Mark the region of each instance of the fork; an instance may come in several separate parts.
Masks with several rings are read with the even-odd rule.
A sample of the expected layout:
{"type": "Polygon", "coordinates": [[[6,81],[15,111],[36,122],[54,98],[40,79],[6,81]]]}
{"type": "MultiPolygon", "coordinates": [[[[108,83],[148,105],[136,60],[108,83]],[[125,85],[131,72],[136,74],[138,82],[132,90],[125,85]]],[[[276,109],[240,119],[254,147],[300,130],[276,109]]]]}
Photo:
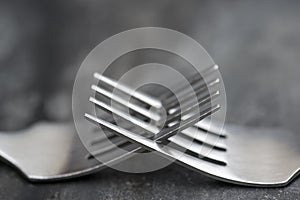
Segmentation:
{"type": "MultiPolygon", "coordinates": [[[[116,126],[89,114],[85,114],[88,119],[109,129],[115,133],[147,149],[159,152],[161,155],[170,159],[176,158],[178,162],[219,180],[249,186],[283,186],[288,184],[299,174],[300,168],[300,135],[289,132],[287,130],[267,129],[249,129],[231,125],[227,125],[220,133],[217,121],[211,122],[205,119],[199,122],[193,126],[183,130],[178,135],[167,138],[173,145],[162,146],[153,139],[144,137],[132,131],[116,126]],[[182,154],[183,149],[188,149],[182,154]],[[207,152],[204,155],[203,151],[207,152]]],[[[135,94],[143,98],[142,93],[135,94]]]]}
{"type": "MultiPolygon", "coordinates": [[[[108,165],[112,165],[129,158],[136,152],[141,150],[137,145],[129,142],[120,137],[116,137],[116,135],[112,133],[93,141],[93,145],[97,148],[97,157],[101,156],[102,163],[95,159],[94,155],[90,154],[84,147],[78,137],[76,131],[71,123],[62,123],[38,122],[27,129],[13,132],[0,132],[0,155],[3,160],[17,169],[28,179],[32,181],[44,181],[63,180],[81,176],[95,172],[100,170],[108,165]],[[116,143],[119,146],[126,145],[127,154],[115,147],[116,143]],[[115,144],[106,143],[105,139],[108,139],[115,144]]],[[[97,135],[98,130],[93,127],[86,127],[87,132],[97,135]]],[[[125,125],[129,128],[134,126],[125,125]]]]}
{"type": "MultiPolygon", "coordinates": [[[[275,128],[249,128],[227,124],[223,130],[223,134],[227,136],[224,141],[226,151],[222,156],[226,164],[225,166],[218,166],[214,165],[210,166],[205,163],[201,163],[200,170],[218,179],[243,185],[256,186],[284,186],[290,183],[300,172],[300,134],[294,133],[284,129],[275,128]]],[[[217,122],[208,124],[206,120],[199,122],[199,126],[204,130],[210,125],[212,134],[216,134],[215,129],[217,122]]],[[[194,163],[195,166],[200,165],[200,163],[194,163]]]]}
{"type": "Polygon", "coordinates": [[[209,154],[201,155],[202,148],[207,148],[207,144],[200,141],[201,137],[209,133],[212,137],[216,137],[220,132],[213,132],[217,122],[212,123],[205,119],[199,122],[193,128],[197,127],[197,136],[194,141],[190,138],[181,139],[177,138],[169,138],[169,140],[188,149],[184,154],[171,146],[161,146],[153,140],[141,136],[131,131],[106,123],[100,119],[94,117],[93,121],[111,129],[114,133],[124,137],[133,142],[138,144],[146,149],[157,152],[162,156],[171,159],[175,158],[178,163],[209,176],[218,180],[248,186],[272,187],[287,186],[300,172],[300,148],[299,143],[300,139],[300,135],[288,131],[283,129],[256,129],[230,125],[226,125],[222,132],[219,143],[222,147],[218,146],[208,149],[209,154]],[[207,131],[206,127],[210,127],[210,132],[207,131]]]}
{"type": "MultiPolygon", "coordinates": [[[[47,181],[62,180],[73,178],[93,173],[102,169],[109,164],[116,164],[124,159],[128,159],[132,154],[138,150],[138,146],[134,144],[127,145],[127,149],[128,153],[121,152],[113,148],[109,149],[109,145],[105,143],[101,143],[97,144],[103,153],[101,158],[105,163],[101,163],[92,156],[90,154],[84,147],[79,139],[73,124],[69,123],[47,122],[37,122],[30,127],[20,131],[4,132],[0,132],[0,155],[3,161],[9,164],[22,173],[23,176],[29,180],[43,182],[47,181]]],[[[98,130],[91,126],[85,127],[88,133],[89,132],[96,134],[98,130]]],[[[112,135],[107,137],[113,141],[115,141],[116,137],[112,135]]]]}
{"type": "MultiPolygon", "coordinates": [[[[211,84],[207,84],[203,81],[196,85],[193,83],[197,95],[198,103],[194,104],[186,103],[186,105],[183,110],[180,110],[180,106],[171,95],[165,101],[170,105],[168,109],[174,110],[167,115],[166,125],[158,132],[156,127],[139,119],[138,117],[126,114],[118,107],[114,107],[109,105],[102,100],[98,100],[94,97],[90,97],[89,101],[106,111],[117,115],[119,119],[122,119],[142,129],[147,132],[154,133],[151,137],[147,137],[156,143],[161,144],[163,140],[167,139],[175,144],[180,148],[185,148],[186,143],[183,145],[182,141],[185,142],[193,138],[194,132],[187,128],[191,126],[220,109],[220,105],[210,105],[220,94],[218,90],[214,91],[211,95],[204,92],[208,90],[205,87],[211,88],[219,83],[218,79],[211,81],[211,84]],[[208,107],[199,115],[192,110],[197,107],[205,108],[205,104],[208,107]],[[182,131],[183,135],[177,135],[171,138],[175,133],[182,131]],[[185,116],[185,120],[182,116],[185,116]]],[[[95,73],[93,77],[111,86],[115,89],[122,91],[128,95],[132,95],[137,100],[145,103],[152,104],[147,106],[148,108],[152,106],[160,110],[163,103],[160,102],[156,103],[157,99],[152,99],[143,93],[135,92],[130,88],[122,84],[119,84],[110,78],[95,73]]],[[[106,97],[110,100],[115,101],[126,107],[132,108],[146,117],[150,118],[154,115],[146,113],[149,111],[144,108],[146,112],[139,112],[143,107],[141,105],[130,103],[115,94],[110,93],[106,90],[92,84],[92,89],[97,92],[106,97]]],[[[98,123],[111,130],[118,129],[116,124],[100,119],[96,116],[91,115],[86,113],[85,116],[88,120],[98,123]]],[[[217,70],[217,67],[213,66],[205,71],[205,75],[210,74],[217,70]]],[[[189,99],[184,94],[183,96],[185,101],[188,102],[189,99]]],[[[200,82],[194,77],[192,80],[193,82],[194,78],[196,83],[200,82]]],[[[217,142],[211,140],[211,144],[207,144],[211,145],[217,142]]],[[[138,130],[130,129],[134,131],[138,132],[138,130]]],[[[209,150],[208,146],[205,150],[209,150]]],[[[207,158],[204,154],[201,155],[207,158]]],[[[221,144],[218,145],[222,148],[221,144]]],[[[124,140],[125,143],[128,140],[124,140]]]]}

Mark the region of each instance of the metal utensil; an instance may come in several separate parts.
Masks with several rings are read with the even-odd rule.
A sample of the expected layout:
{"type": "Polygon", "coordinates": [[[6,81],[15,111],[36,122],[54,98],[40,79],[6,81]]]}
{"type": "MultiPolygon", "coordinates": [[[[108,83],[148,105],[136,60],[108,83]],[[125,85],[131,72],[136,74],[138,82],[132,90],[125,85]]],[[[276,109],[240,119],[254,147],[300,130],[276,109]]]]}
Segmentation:
{"type": "Polygon", "coordinates": [[[226,126],[219,140],[217,145],[211,145],[207,137],[203,142],[201,138],[205,138],[208,133],[211,138],[218,137],[219,132],[207,132],[206,127],[214,126],[215,122],[213,123],[202,121],[197,124],[197,132],[197,137],[170,137],[168,140],[187,150],[184,154],[176,148],[169,146],[162,146],[150,139],[141,136],[131,131],[109,124],[97,118],[93,118],[94,121],[110,129],[115,133],[126,138],[131,141],[136,143],[147,149],[158,152],[163,156],[170,159],[176,158],[179,163],[217,179],[224,181],[243,185],[254,186],[284,186],[291,182],[299,173],[300,169],[300,135],[289,132],[285,130],[271,129],[250,129],[232,126],[226,126]],[[202,154],[203,150],[206,154],[202,154]]]}
{"type": "MultiPolygon", "coordinates": [[[[154,140],[140,136],[134,132],[109,124],[99,118],[85,115],[90,119],[112,130],[117,134],[148,149],[159,152],[163,156],[170,158],[176,158],[179,162],[208,175],[224,181],[245,185],[256,186],[282,186],[287,184],[291,181],[299,174],[300,168],[300,135],[291,133],[285,130],[272,130],[262,129],[252,130],[245,128],[227,125],[223,132],[218,131],[218,126],[216,122],[209,122],[205,120],[199,122],[194,126],[181,131],[176,138],[173,136],[168,138],[172,145],[163,147],[154,140]],[[183,156],[182,153],[184,149],[188,149],[183,156]]],[[[142,99],[143,97],[140,92],[137,96],[142,99]]]]}
{"type": "MultiPolygon", "coordinates": [[[[225,166],[216,166],[218,165],[207,166],[204,162],[200,168],[200,170],[221,180],[238,184],[253,186],[284,186],[290,183],[300,173],[300,134],[294,133],[284,129],[276,128],[252,128],[230,125],[226,125],[223,132],[226,137],[223,142],[225,144],[226,150],[222,156],[226,164],[225,166]]],[[[214,128],[217,124],[216,122],[208,124],[206,120],[199,122],[198,126],[204,130],[209,126],[212,126],[211,133],[215,135],[214,128]]]]}
{"type": "MultiPolygon", "coordinates": [[[[81,176],[92,173],[101,169],[106,166],[89,156],[89,152],[83,146],[72,124],[62,123],[39,122],[24,130],[12,132],[0,132],[0,155],[4,160],[17,169],[27,178],[32,181],[43,181],[62,180],[81,176]]],[[[131,153],[136,152],[137,146],[132,144],[131,146],[129,145],[133,151],[128,150],[128,155],[111,149],[108,154],[104,154],[103,157],[107,156],[109,158],[107,163],[116,163],[124,159],[129,157],[131,153]]],[[[98,146],[105,153],[108,145],[104,143],[99,143],[98,146]]],[[[93,132],[97,131],[93,126],[87,127],[87,131],[93,132]]],[[[112,140],[114,140],[112,135],[112,140]]]]}
{"type": "MultiPolygon", "coordinates": [[[[145,108],[141,105],[128,102],[121,97],[95,85],[91,85],[93,90],[108,98],[108,102],[113,101],[117,102],[119,106],[114,106],[110,105],[103,100],[99,100],[94,97],[90,97],[90,102],[101,108],[101,109],[114,114],[120,119],[135,126],[135,128],[128,129],[121,126],[117,123],[108,122],[107,119],[113,122],[113,117],[107,118],[98,118],[98,116],[94,116],[86,113],[85,116],[90,121],[95,122],[112,131],[125,131],[134,132],[141,136],[141,130],[155,134],[150,137],[153,142],[162,146],[164,146],[162,140],[167,139],[172,142],[172,146],[178,153],[176,156],[183,153],[182,150],[193,141],[193,131],[189,130],[184,130],[217,111],[221,106],[217,104],[213,105],[215,100],[219,95],[218,89],[211,94],[207,93],[208,89],[204,87],[212,87],[219,82],[215,80],[210,85],[203,82],[196,87],[198,103],[192,104],[187,103],[186,109],[180,110],[180,104],[176,102],[173,96],[166,97],[164,101],[156,103],[155,100],[150,99],[145,94],[138,92],[135,93],[132,89],[122,84],[119,84],[103,75],[95,74],[94,77],[112,87],[121,91],[127,95],[133,96],[137,100],[144,103],[145,108]],[[130,115],[122,111],[122,107],[128,108],[132,109],[147,118],[151,118],[153,115],[149,107],[155,107],[158,111],[165,101],[167,102],[168,110],[167,109],[168,114],[165,126],[158,132],[156,126],[143,121],[134,115],[130,115]],[[201,106],[203,110],[203,104],[205,109],[203,113],[199,114],[192,109],[201,106]],[[182,131],[182,134],[171,137],[178,132],[182,131]],[[146,111],[140,112],[143,108],[146,111]],[[176,143],[177,148],[173,147],[176,143]],[[140,130],[136,130],[137,126],[140,130]]],[[[190,97],[186,94],[181,96],[188,102],[190,97]]],[[[214,156],[210,157],[204,154],[200,154],[207,159],[214,159],[214,156]]],[[[213,71],[217,69],[215,67],[211,67],[208,71],[213,71]]],[[[209,150],[209,146],[204,150],[209,150]]],[[[219,148],[223,148],[221,144],[219,148]]],[[[216,144],[212,141],[213,144],[216,144]]]]}

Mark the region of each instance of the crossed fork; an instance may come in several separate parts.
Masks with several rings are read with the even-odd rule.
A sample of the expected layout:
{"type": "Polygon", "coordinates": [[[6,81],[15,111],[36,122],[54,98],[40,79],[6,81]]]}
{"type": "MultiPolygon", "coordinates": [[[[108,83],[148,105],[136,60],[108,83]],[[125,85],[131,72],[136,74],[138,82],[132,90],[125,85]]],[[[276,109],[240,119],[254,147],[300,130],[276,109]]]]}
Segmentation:
{"type": "Polygon", "coordinates": [[[202,73],[209,81],[205,82],[201,76],[193,76],[189,78],[194,94],[190,93],[183,84],[177,88],[175,98],[172,92],[166,92],[158,99],[153,98],[141,92],[134,91],[128,87],[109,78],[98,74],[93,75],[102,85],[93,85],[92,89],[97,95],[90,98],[90,102],[96,105],[97,115],[84,114],[87,119],[101,126],[102,132],[99,127],[95,127],[88,123],[83,123],[86,138],[78,138],[73,127],[65,123],[60,124],[54,123],[39,122],[25,130],[18,131],[13,134],[1,132],[0,137],[0,157],[17,168],[30,180],[37,181],[58,180],[80,176],[97,171],[108,165],[113,165],[130,157],[141,151],[149,150],[196,170],[214,178],[229,182],[252,186],[284,186],[291,182],[300,173],[300,135],[277,127],[272,129],[258,128],[260,129],[242,127],[226,124],[225,129],[220,129],[222,124],[208,120],[209,116],[222,109],[218,102],[222,97],[222,89],[217,71],[217,66],[213,66],[202,73]],[[85,147],[81,145],[82,139],[86,140],[85,147]],[[118,91],[114,94],[109,88],[118,91]],[[134,101],[127,101],[130,96],[134,101]],[[196,99],[190,98],[195,94],[196,99]]]}
{"type": "MultiPolygon", "coordinates": [[[[131,88],[102,75],[95,73],[94,78],[98,80],[100,84],[91,86],[91,88],[99,97],[90,97],[89,101],[97,107],[112,115],[104,118],[85,113],[85,117],[89,120],[99,125],[103,128],[109,130],[108,138],[113,139],[116,146],[123,147],[132,143],[140,145],[137,149],[145,149],[158,152],[163,156],[194,168],[198,168],[192,164],[199,160],[205,161],[213,165],[218,165],[225,166],[226,162],[221,155],[226,149],[225,146],[219,139],[225,137],[223,133],[219,131],[215,131],[211,134],[204,131],[199,133],[199,126],[198,122],[217,112],[222,107],[216,102],[221,94],[218,88],[220,82],[219,78],[214,76],[218,70],[218,66],[214,65],[203,71],[201,75],[197,74],[190,77],[189,82],[193,89],[194,93],[190,93],[187,88],[188,86],[184,85],[175,89],[175,95],[171,92],[167,92],[160,96],[160,101],[144,93],[135,91],[131,88]],[[209,80],[206,83],[202,76],[209,80]],[[128,101],[130,96],[134,101],[128,101]],[[116,135],[122,136],[116,139],[116,135]],[[192,98],[196,96],[196,101],[192,98]],[[162,112],[166,109],[166,113],[162,112]]],[[[107,148],[103,148],[91,153],[95,157],[100,156],[113,148],[111,145],[107,148]]],[[[104,140],[103,136],[92,143],[98,143],[104,140]]],[[[209,123],[206,122],[204,126],[209,130],[209,123]]]]}

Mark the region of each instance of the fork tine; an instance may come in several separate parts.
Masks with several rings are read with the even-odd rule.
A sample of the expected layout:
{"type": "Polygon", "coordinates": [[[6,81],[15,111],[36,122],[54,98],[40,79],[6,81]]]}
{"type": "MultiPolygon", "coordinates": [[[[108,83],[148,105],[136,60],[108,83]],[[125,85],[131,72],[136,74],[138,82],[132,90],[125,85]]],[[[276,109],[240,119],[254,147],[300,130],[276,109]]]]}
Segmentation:
{"type": "MultiPolygon", "coordinates": [[[[198,76],[200,75],[197,73],[188,78],[190,79],[189,83],[191,83],[188,85],[199,85],[200,83],[200,86],[204,84],[205,84],[205,79],[204,81],[203,77],[207,77],[219,69],[219,66],[217,65],[212,65],[212,66],[202,71],[202,76],[198,76]]],[[[179,85],[183,85],[182,87],[175,88],[175,90],[174,92],[179,95],[181,93],[186,90],[185,89],[189,86],[186,86],[185,84],[179,83],[179,85]]],[[[168,92],[170,93],[166,93],[161,96],[161,99],[167,99],[173,96],[174,96],[172,92],[168,92]]]]}
{"type": "MultiPolygon", "coordinates": [[[[109,130],[109,132],[107,133],[103,133],[99,136],[91,141],[90,144],[90,148],[93,148],[90,153],[86,155],[87,160],[88,159],[96,158],[100,155],[102,160],[104,155],[111,155],[115,152],[118,152],[118,149],[123,147],[130,151],[130,152],[127,153],[133,152],[131,153],[143,150],[144,151],[141,147],[139,147],[135,144],[130,142],[122,137],[119,136],[106,127],[101,126],[103,127],[100,128],[109,130]],[[108,140],[112,141],[112,144],[108,142],[108,140]]],[[[128,123],[124,122],[121,122],[121,127],[125,128],[125,129],[137,132],[139,131],[137,127],[128,123]]],[[[106,121],[113,124],[115,120],[111,117],[107,119],[106,120],[106,121]]],[[[139,134],[145,137],[146,137],[150,136],[145,133],[141,133],[139,132],[139,134]]],[[[111,156],[109,159],[114,157],[115,156],[111,156]]],[[[99,125],[98,127],[97,125],[98,129],[99,131],[99,125]]],[[[118,122],[118,126],[120,125],[118,122]]]]}
{"type": "MultiPolygon", "coordinates": [[[[162,103],[159,101],[144,93],[136,91],[132,89],[113,80],[98,73],[94,73],[94,77],[99,80],[123,92],[126,94],[131,96],[138,100],[158,109],[162,109],[162,103]]],[[[191,85],[195,84],[196,83],[200,80],[201,84],[200,83],[200,87],[203,87],[203,84],[207,85],[205,83],[201,83],[204,81],[202,77],[199,76],[199,74],[195,74],[189,78],[191,81],[191,85]]],[[[208,76],[214,72],[219,69],[218,65],[213,65],[203,71],[203,76],[208,76]]],[[[167,99],[172,96],[174,95],[171,93],[170,94],[166,93],[167,94],[161,95],[162,99],[167,99]]],[[[185,85],[184,87],[175,89],[178,91],[183,91],[186,87],[185,85]]]]}
{"type": "MultiPolygon", "coordinates": [[[[92,84],[91,89],[98,93],[102,94],[102,95],[119,103],[129,108],[134,111],[139,113],[146,117],[155,121],[157,121],[161,120],[161,116],[157,113],[149,111],[151,110],[146,109],[142,106],[137,105],[125,100],[117,95],[104,89],[99,87],[95,85],[93,85],[92,84]]],[[[143,95],[142,93],[141,95],[143,95]]]]}
{"type": "MultiPolygon", "coordinates": [[[[159,132],[159,128],[149,123],[143,121],[136,117],[130,115],[126,113],[121,110],[107,104],[100,100],[95,99],[94,97],[90,97],[89,100],[89,101],[93,103],[97,106],[107,111],[115,114],[121,118],[133,124],[138,126],[151,133],[153,133],[155,134],[159,132]]],[[[186,108],[187,109],[182,112],[177,112],[168,116],[167,120],[168,124],[178,119],[179,121],[182,113],[185,115],[186,115],[194,110],[192,109],[195,108],[204,102],[208,100],[204,98],[203,102],[198,102],[200,103],[186,108]]],[[[210,100],[210,99],[211,98],[207,99],[210,100]]]]}
{"type": "MultiPolygon", "coordinates": [[[[160,153],[160,155],[172,160],[176,159],[183,164],[187,165],[193,168],[200,170],[209,174],[213,175],[216,170],[220,171],[224,168],[223,167],[222,165],[214,165],[216,164],[210,162],[206,162],[203,160],[199,158],[198,160],[194,157],[192,156],[187,154],[183,154],[183,152],[167,146],[163,148],[161,148],[159,144],[158,144],[154,141],[146,138],[134,133],[120,127],[114,125],[106,121],[93,116],[86,113],[85,116],[88,120],[94,123],[104,126],[112,131],[116,134],[122,137],[124,137],[128,140],[136,144],[140,145],[144,149],[148,149],[151,151],[156,151],[160,153]]],[[[139,147],[138,150],[141,150],[141,147],[139,147]]]]}
{"type": "Polygon", "coordinates": [[[155,141],[148,139],[135,133],[123,128],[119,126],[117,126],[104,120],[93,116],[87,113],[85,113],[85,118],[90,121],[94,123],[98,124],[105,127],[109,129],[118,135],[122,137],[124,137],[128,140],[134,142],[132,143],[137,143],[145,148],[149,148],[151,150],[158,150],[159,147],[155,141]]]}
{"type": "MultiPolygon", "coordinates": [[[[95,85],[92,85],[92,89],[97,92],[121,104],[142,115],[141,117],[145,117],[158,122],[161,120],[161,115],[154,111],[147,109],[142,106],[128,102],[120,97],[110,92],[95,85]]],[[[132,96],[140,101],[148,103],[152,106],[156,106],[152,103],[156,101],[156,105],[162,105],[161,102],[154,99],[145,94],[136,91],[126,86],[119,84],[115,81],[102,75],[95,73],[94,76],[95,78],[108,84],[118,89],[128,95],[134,94],[132,96]]],[[[215,79],[217,80],[212,81],[207,85],[203,81],[195,90],[197,96],[207,87],[212,87],[219,83],[219,79],[215,79]]],[[[171,106],[171,108],[177,106],[178,108],[178,102],[176,96],[172,95],[167,101],[166,104],[171,106]]],[[[204,71],[205,76],[209,75],[218,69],[218,65],[213,65],[213,66],[205,70],[204,71]]],[[[186,103],[190,100],[191,94],[186,95],[181,103],[186,103]]],[[[192,82],[196,84],[199,76],[193,75],[192,77],[192,82]]]]}
{"type": "Polygon", "coordinates": [[[211,94],[212,95],[207,95],[205,96],[199,101],[195,104],[188,105],[183,108],[182,111],[178,108],[176,111],[171,114],[167,116],[166,123],[167,124],[169,124],[176,120],[180,119],[181,117],[186,115],[192,112],[198,107],[205,105],[207,103],[209,103],[220,95],[220,92],[218,91],[216,91],[211,94]]]}
{"type": "MultiPolygon", "coordinates": [[[[138,126],[143,128],[145,130],[155,134],[159,132],[159,128],[151,124],[145,122],[136,117],[129,115],[126,113],[103,102],[103,101],[98,100],[91,96],[89,100],[93,103],[109,112],[111,112],[128,121],[138,126]]],[[[194,109],[209,102],[219,96],[219,91],[216,91],[216,92],[212,94],[212,96],[208,95],[202,98],[201,99],[198,103],[194,104],[188,105],[180,112],[180,109],[176,110],[178,111],[169,115],[168,116],[166,122],[167,125],[177,120],[179,120],[178,124],[179,122],[180,124],[180,119],[182,115],[184,116],[194,111],[194,109]]]]}
{"type": "Polygon", "coordinates": [[[178,105],[179,103],[179,101],[177,101],[177,98],[180,99],[180,103],[184,103],[189,101],[189,100],[195,96],[199,96],[200,94],[205,93],[205,94],[209,93],[209,90],[206,88],[211,88],[219,84],[220,83],[220,79],[218,78],[211,81],[206,85],[206,83],[201,84],[200,86],[194,89],[194,93],[189,93],[182,95],[176,95],[178,96],[173,95],[169,98],[164,101],[165,105],[169,106],[168,107],[168,109],[172,109],[173,107],[178,105]]]}
{"type": "MultiPolygon", "coordinates": [[[[205,109],[203,113],[199,115],[199,113],[196,113],[191,116],[187,119],[183,120],[181,123],[177,123],[177,124],[171,127],[169,127],[160,132],[154,136],[154,141],[160,141],[170,137],[174,135],[179,131],[183,130],[190,126],[194,124],[198,121],[210,115],[220,109],[220,105],[216,105],[211,108],[209,108],[205,109]]],[[[98,123],[109,129],[115,130],[115,128],[112,129],[113,126],[118,127],[108,122],[100,119],[96,117],[91,116],[91,115],[86,113],[85,116],[88,119],[98,123]]],[[[121,127],[119,127],[121,130],[123,129],[127,131],[129,131],[121,127]]]]}
{"type": "Polygon", "coordinates": [[[93,97],[91,97],[90,96],[89,101],[93,103],[99,107],[107,111],[115,114],[123,119],[132,123],[138,126],[151,133],[158,133],[159,131],[159,129],[155,126],[151,124],[145,122],[122,111],[111,106],[107,104],[102,101],[98,100],[93,97]]]}
{"type": "Polygon", "coordinates": [[[212,134],[223,137],[226,137],[227,135],[226,130],[224,129],[221,130],[219,129],[223,127],[222,124],[218,124],[218,122],[216,121],[212,122],[208,120],[207,120],[203,119],[205,120],[200,121],[193,126],[196,127],[199,129],[204,130],[202,131],[207,131],[212,134]]]}
{"type": "Polygon", "coordinates": [[[226,160],[224,154],[226,152],[222,151],[219,151],[215,149],[212,148],[212,146],[208,146],[205,144],[203,144],[201,145],[193,141],[193,138],[189,138],[182,136],[184,135],[178,134],[180,135],[176,135],[176,137],[170,137],[168,140],[177,145],[183,148],[193,152],[197,154],[201,157],[205,157],[210,159],[221,163],[224,165],[226,165],[226,160]]]}
{"type": "MultiPolygon", "coordinates": [[[[157,127],[150,125],[144,121],[130,115],[105,103],[94,98],[95,97],[90,97],[90,101],[100,107],[105,109],[105,110],[116,114],[122,118],[135,124],[152,133],[158,133],[159,131],[157,127]]],[[[143,107],[132,103],[128,102],[120,97],[110,92],[95,85],[92,85],[91,89],[101,94],[110,99],[114,100],[127,108],[131,108],[135,111],[139,113],[148,116],[151,120],[157,116],[156,120],[157,119],[161,119],[161,116],[157,113],[151,112],[143,107]]],[[[170,113],[167,118],[167,125],[174,121],[178,119],[183,115],[189,114],[195,108],[208,102],[219,95],[219,91],[216,91],[211,97],[210,94],[203,97],[197,97],[199,101],[193,106],[194,102],[190,102],[190,104],[186,104],[182,112],[180,112],[180,106],[179,104],[175,110],[175,113],[170,113]]],[[[112,81],[114,83],[111,85],[119,85],[123,89],[123,85],[118,84],[112,80],[108,79],[108,81],[106,79],[106,77],[102,76],[100,77],[107,82],[112,81]]],[[[219,82],[215,80],[208,85],[209,88],[215,85],[213,84],[219,82]]],[[[128,87],[125,87],[127,92],[129,90],[134,91],[128,87]]],[[[136,92],[137,96],[143,96],[143,94],[139,94],[139,92],[136,92]]],[[[95,73],[96,77],[100,76],[95,73]]],[[[198,96],[202,93],[198,92],[198,96]]]]}
{"type": "Polygon", "coordinates": [[[198,129],[194,126],[192,126],[180,132],[182,133],[182,134],[187,136],[188,137],[193,138],[193,139],[206,144],[217,148],[221,150],[226,150],[225,140],[224,138],[214,134],[211,134],[208,132],[203,131],[198,129]]]}
{"type": "Polygon", "coordinates": [[[157,109],[161,109],[162,107],[162,106],[161,102],[156,99],[155,99],[148,95],[141,92],[137,92],[134,90],[128,87],[113,80],[98,73],[94,73],[94,77],[99,80],[121,91],[128,95],[129,95],[140,101],[152,106],[153,107],[157,109]]]}
{"type": "Polygon", "coordinates": [[[200,115],[198,112],[193,114],[186,119],[181,121],[176,124],[172,126],[167,128],[155,135],[154,140],[157,141],[161,141],[170,137],[183,130],[187,128],[210,115],[214,113],[220,109],[220,105],[218,104],[204,110],[202,114],[201,112],[200,115]]]}

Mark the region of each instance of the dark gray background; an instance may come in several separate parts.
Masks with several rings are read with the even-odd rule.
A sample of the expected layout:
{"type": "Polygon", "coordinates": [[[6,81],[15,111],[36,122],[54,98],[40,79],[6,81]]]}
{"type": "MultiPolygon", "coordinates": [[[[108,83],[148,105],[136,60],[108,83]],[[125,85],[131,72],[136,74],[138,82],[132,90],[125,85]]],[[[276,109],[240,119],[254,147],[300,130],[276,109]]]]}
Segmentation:
{"type": "MultiPolygon", "coordinates": [[[[93,47],[113,34],[132,28],[146,26],[156,26],[174,29],[190,36],[202,44],[221,68],[226,88],[228,101],[228,121],[242,125],[253,126],[282,127],[297,132],[300,127],[300,88],[300,2],[272,0],[266,1],[190,1],[160,0],[150,1],[72,0],[59,0],[53,1],[41,0],[7,1],[1,0],[0,5],[0,130],[13,130],[22,128],[38,120],[67,120],[71,117],[70,102],[70,95],[75,74],[83,59],[93,47]]],[[[174,165],[157,172],[141,175],[127,174],[108,169],[94,175],[72,181],[48,184],[31,184],[22,179],[14,170],[0,163],[0,199],[101,199],[105,198],[146,199],[286,199],[300,199],[300,179],[285,188],[264,189],[240,187],[215,181],[179,166],[174,165]]]]}

